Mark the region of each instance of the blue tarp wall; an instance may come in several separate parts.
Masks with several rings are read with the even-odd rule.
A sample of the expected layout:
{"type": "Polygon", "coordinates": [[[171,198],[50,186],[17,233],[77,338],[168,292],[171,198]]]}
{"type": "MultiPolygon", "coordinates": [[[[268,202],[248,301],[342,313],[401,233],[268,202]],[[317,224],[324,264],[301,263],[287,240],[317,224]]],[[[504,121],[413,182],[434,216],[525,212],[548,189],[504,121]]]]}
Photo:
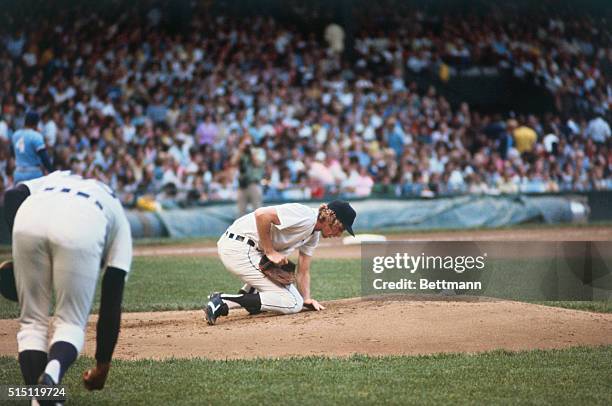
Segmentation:
{"type": "MultiPolygon", "coordinates": [[[[511,196],[467,196],[427,200],[371,199],[350,202],[358,213],[354,227],[357,232],[382,232],[395,229],[417,230],[430,229],[491,228],[526,223],[545,223],[549,224],[575,222],[579,220],[586,221],[589,209],[586,196],[527,196],[523,195],[511,196]]],[[[212,237],[220,236],[234,220],[237,216],[236,203],[226,203],[197,208],[162,211],[158,213],[128,212],[128,217],[135,238],[158,237],[166,236],[174,238],[197,237],[207,236],[212,237]]],[[[309,206],[317,208],[321,202],[304,202],[309,206]]]]}

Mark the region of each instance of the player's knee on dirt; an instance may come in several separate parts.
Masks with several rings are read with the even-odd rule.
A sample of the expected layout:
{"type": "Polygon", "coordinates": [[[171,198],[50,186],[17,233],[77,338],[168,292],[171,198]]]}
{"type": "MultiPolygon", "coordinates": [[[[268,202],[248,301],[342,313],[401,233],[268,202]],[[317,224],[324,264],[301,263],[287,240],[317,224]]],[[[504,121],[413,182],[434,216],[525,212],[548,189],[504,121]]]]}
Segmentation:
{"type": "Polygon", "coordinates": [[[301,311],[303,307],[304,303],[304,301],[301,295],[298,295],[297,298],[297,302],[295,307],[295,311],[292,313],[297,313],[301,311]]]}
{"type": "Polygon", "coordinates": [[[266,310],[280,313],[285,314],[292,314],[297,313],[301,311],[303,306],[303,298],[298,294],[287,291],[286,293],[280,294],[276,294],[272,304],[266,306],[262,297],[262,310],[266,310]]]}

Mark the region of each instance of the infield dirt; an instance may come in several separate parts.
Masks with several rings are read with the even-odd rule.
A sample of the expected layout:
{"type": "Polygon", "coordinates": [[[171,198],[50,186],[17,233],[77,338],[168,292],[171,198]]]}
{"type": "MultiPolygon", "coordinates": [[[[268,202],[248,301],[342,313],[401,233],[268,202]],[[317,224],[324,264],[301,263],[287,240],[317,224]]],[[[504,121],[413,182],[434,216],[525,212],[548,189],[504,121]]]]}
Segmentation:
{"type": "MultiPolygon", "coordinates": [[[[505,229],[440,231],[392,234],[387,236],[388,241],[612,241],[612,226],[588,226],[580,227],[562,226],[564,227],[540,228],[519,228],[505,229]]],[[[168,255],[217,256],[217,250],[216,245],[213,241],[206,244],[198,243],[190,243],[171,245],[152,245],[136,247],[134,254],[143,256],[158,255],[168,255]]],[[[359,258],[361,254],[360,245],[342,245],[342,238],[322,240],[317,248],[314,258],[359,258]]]]}
{"type": "MultiPolygon", "coordinates": [[[[213,359],[230,359],[266,357],[316,356],[348,356],[354,354],[385,355],[408,355],[455,352],[472,353],[497,349],[518,350],[562,348],[580,345],[599,345],[612,344],[612,314],[602,314],[507,301],[473,301],[377,300],[347,299],[327,302],[327,310],[320,312],[303,312],[295,315],[281,316],[266,314],[251,316],[241,310],[233,311],[229,317],[220,319],[215,326],[208,326],[201,311],[188,311],[124,314],[121,336],[116,349],[116,357],[126,359],[154,359],[203,357],[213,359]]],[[[18,326],[17,320],[0,320],[0,355],[14,355],[16,347],[15,336],[18,326]]],[[[95,317],[89,322],[85,353],[91,357],[95,352],[95,317]]]]}
{"type": "MultiPolygon", "coordinates": [[[[327,309],[321,312],[307,312],[286,316],[267,314],[252,316],[241,310],[232,311],[229,317],[221,318],[215,326],[207,325],[202,311],[139,313],[124,314],[121,334],[116,351],[116,357],[126,359],[153,359],[202,357],[214,359],[234,359],[263,357],[320,356],[348,356],[354,354],[385,355],[407,355],[458,352],[472,353],[498,349],[517,350],[562,348],[581,345],[612,345],[612,315],[550,307],[517,302],[485,300],[404,298],[372,300],[350,299],[325,302],[327,309]]],[[[612,227],[563,228],[475,231],[406,234],[389,236],[393,240],[477,240],[495,241],[612,240],[612,227]]],[[[138,247],[136,255],[216,255],[214,243],[138,247]]],[[[18,320],[0,320],[0,355],[15,355],[18,320]]],[[[315,257],[359,257],[359,246],[343,246],[337,241],[326,241],[318,250],[315,257]]],[[[94,356],[96,316],[91,316],[88,327],[85,354],[94,356]]]]}

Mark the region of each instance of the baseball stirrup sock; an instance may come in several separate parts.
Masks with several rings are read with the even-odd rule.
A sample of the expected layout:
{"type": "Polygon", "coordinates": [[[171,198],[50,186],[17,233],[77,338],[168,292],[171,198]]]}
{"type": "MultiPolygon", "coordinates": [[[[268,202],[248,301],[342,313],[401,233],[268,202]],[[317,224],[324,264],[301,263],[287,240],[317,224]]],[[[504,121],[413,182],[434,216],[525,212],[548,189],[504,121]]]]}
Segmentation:
{"type": "Polygon", "coordinates": [[[48,374],[53,380],[55,382],[59,384],[63,376],[72,363],[77,359],[78,352],[75,346],[65,341],[58,341],[51,346],[49,353],[49,362],[48,362],[44,372],[48,374]]]}
{"type": "Polygon", "coordinates": [[[47,353],[43,351],[33,350],[27,350],[20,352],[18,358],[22,374],[26,385],[36,385],[39,377],[43,372],[47,363],[47,353]]]}
{"type": "Polygon", "coordinates": [[[227,300],[232,301],[236,303],[245,308],[253,310],[260,310],[261,306],[261,302],[259,293],[250,294],[252,293],[247,293],[245,294],[222,294],[221,297],[223,300],[227,300]]]}
{"type": "Polygon", "coordinates": [[[257,293],[257,290],[253,287],[248,284],[245,284],[238,292],[238,294],[255,293],[257,293]]]}

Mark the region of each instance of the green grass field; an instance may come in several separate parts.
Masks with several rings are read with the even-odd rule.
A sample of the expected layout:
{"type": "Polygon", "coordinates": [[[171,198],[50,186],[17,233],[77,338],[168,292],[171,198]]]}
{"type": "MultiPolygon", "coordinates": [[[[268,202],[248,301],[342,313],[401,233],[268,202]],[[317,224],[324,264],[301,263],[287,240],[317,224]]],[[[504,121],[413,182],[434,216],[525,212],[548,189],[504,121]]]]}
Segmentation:
{"type": "MultiPolygon", "coordinates": [[[[64,379],[70,399],[69,404],[171,405],[232,404],[246,405],[269,404],[298,404],[302,405],[347,404],[502,404],[607,405],[612,403],[612,345],[607,347],[513,353],[498,351],[476,355],[461,355],[457,354],[411,357],[374,357],[356,356],[346,359],[310,358],[275,360],[227,361],[190,360],[148,361],[115,361],[106,387],[102,392],[90,393],[84,389],[80,381],[80,373],[94,362],[90,359],[80,359],[64,379]]],[[[20,383],[20,375],[15,358],[2,357],[0,361],[0,383],[20,383]]]]}
{"type": "MultiPolygon", "coordinates": [[[[512,352],[498,351],[475,355],[458,354],[409,357],[377,357],[357,356],[341,359],[313,357],[297,359],[275,359],[240,361],[213,361],[201,359],[157,361],[115,361],[105,391],[91,393],[84,390],[80,381],[82,371],[93,364],[93,359],[81,358],[68,373],[65,380],[70,398],[68,405],[113,404],[137,405],[196,404],[304,404],[309,405],[332,404],[547,404],[612,404],[612,346],[593,348],[572,348],[568,350],[512,352]]],[[[211,291],[236,291],[241,283],[226,271],[218,259],[197,257],[135,257],[133,269],[127,284],[124,305],[125,311],[146,311],[192,309],[200,308],[211,291]]],[[[335,260],[315,259],[313,263],[312,291],[315,298],[326,300],[361,296],[361,260],[335,260]]],[[[0,357],[0,384],[20,384],[21,378],[16,358],[0,357]]],[[[612,312],[612,302],[544,302],[546,304],[590,311],[612,312]]],[[[0,302],[0,318],[17,317],[17,305],[2,298],[0,302]]]]}
{"type": "MultiPolygon", "coordinates": [[[[243,285],[238,279],[226,271],[219,259],[204,257],[135,257],[132,270],[127,283],[123,305],[124,311],[149,311],[195,309],[202,307],[208,295],[214,291],[235,292],[243,285]]],[[[312,270],[312,290],[318,299],[327,300],[360,296],[360,260],[321,260],[313,261],[312,270]]],[[[12,318],[18,316],[18,308],[16,304],[0,297],[0,318],[12,318]]],[[[98,310],[99,300],[97,296],[94,305],[94,311],[98,310]]]]}
{"type": "MultiPolygon", "coordinates": [[[[242,285],[238,279],[226,272],[218,259],[207,257],[171,256],[173,257],[135,257],[131,274],[127,283],[124,301],[124,312],[196,309],[201,307],[209,293],[215,291],[234,292],[242,285]]],[[[361,295],[361,265],[359,259],[314,259],[312,266],[312,291],[315,298],[323,300],[357,297],[361,295]]],[[[557,301],[536,303],[582,310],[605,312],[612,312],[612,302],[582,302],[557,301]]],[[[16,304],[0,297],[0,318],[13,318],[18,316],[18,308],[16,304]]],[[[94,305],[94,313],[100,301],[96,298],[94,305]]]]}

